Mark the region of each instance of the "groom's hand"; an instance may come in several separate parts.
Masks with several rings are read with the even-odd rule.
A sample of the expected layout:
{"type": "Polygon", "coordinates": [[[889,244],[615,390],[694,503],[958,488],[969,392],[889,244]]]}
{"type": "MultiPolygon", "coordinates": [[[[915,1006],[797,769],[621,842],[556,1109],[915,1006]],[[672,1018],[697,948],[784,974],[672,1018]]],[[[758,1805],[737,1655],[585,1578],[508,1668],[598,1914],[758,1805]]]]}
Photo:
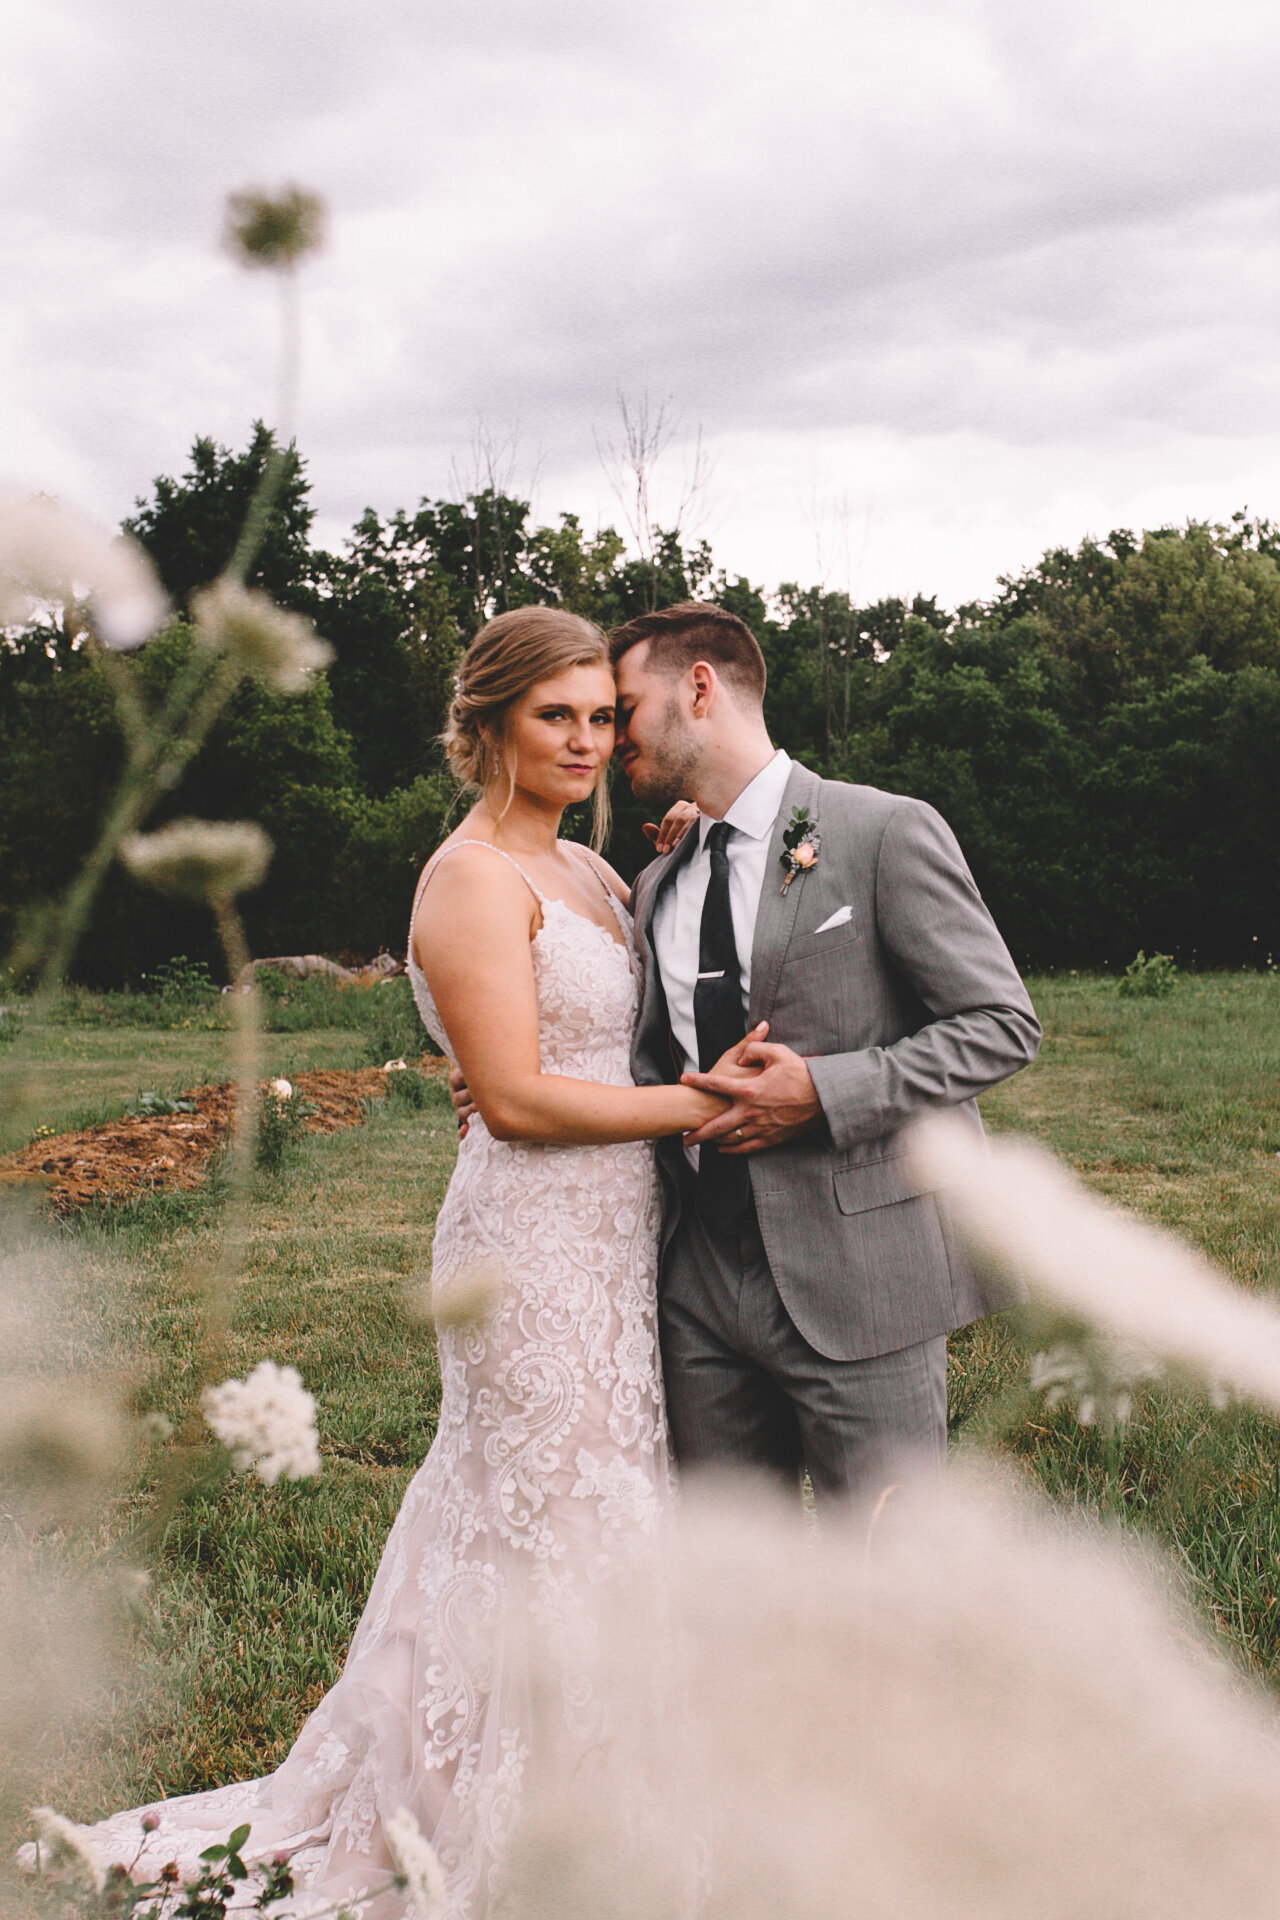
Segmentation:
{"type": "Polygon", "coordinates": [[[724,1112],[684,1138],[688,1147],[713,1142],[726,1154],[748,1154],[777,1145],[814,1129],[822,1120],[822,1108],[805,1059],[784,1045],[751,1038],[739,1051],[737,1065],[725,1069],[720,1063],[711,1073],[685,1072],[681,1083],[729,1098],[732,1103],[724,1112]]]}
{"type": "Polygon", "coordinates": [[[451,1101],[454,1110],[460,1138],[465,1138],[468,1131],[468,1121],[479,1112],[472,1099],[461,1068],[455,1065],[449,1069],[448,1080],[451,1101]]]}
{"type": "Polygon", "coordinates": [[[654,844],[656,853],[661,856],[673,850],[698,819],[698,809],[691,801],[679,800],[670,807],[659,824],[642,823],[642,832],[654,844]]]}

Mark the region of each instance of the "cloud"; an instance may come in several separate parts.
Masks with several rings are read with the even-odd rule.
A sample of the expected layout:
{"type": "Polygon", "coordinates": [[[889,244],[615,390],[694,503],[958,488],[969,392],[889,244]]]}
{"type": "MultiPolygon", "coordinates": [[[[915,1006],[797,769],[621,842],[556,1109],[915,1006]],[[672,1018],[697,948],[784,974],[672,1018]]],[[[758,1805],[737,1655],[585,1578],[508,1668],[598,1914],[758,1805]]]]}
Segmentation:
{"type": "MultiPolygon", "coordinates": [[[[324,192],[333,211],[330,251],[308,274],[303,439],[326,526],[441,488],[479,413],[542,452],[546,510],[558,481],[585,499],[594,432],[611,420],[617,389],[671,396],[721,449],[717,483],[726,499],[760,495],[751,475],[767,447],[788,474],[831,467],[830,485],[862,488],[870,448],[924,489],[935,462],[965,490],[952,512],[986,514],[1011,566],[1035,531],[1008,473],[1071,473],[1052,538],[1078,538],[1082,513],[1135,510],[1169,486],[1168,449],[1177,446],[1177,497],[1238,503],[1271,431],[1280,366],[1272,339],[1280,166],[1273,131],[1280,21],[1256,0],[1210,19],[1148,1],[1031,11],[1017,0],[653,0],[643,8],[562,0],[391,0],[197,4],[192,0],[64,0],[23,22],[0,98],[9,123],[0,351],[12,399],[1,417],[10,477],[62,488],[93,511],[118,513],[203,430],[232,441],[274,403],[272,298],[216,252],[221,203],[228,188],[297,179],[324,192]]],[[[879,578],[906,535],[943,592],[983,590],[954,565],[943,501],[906,521],[892,485],[874,500],[879,578]]],[[[734,563],[758,575],[781,543],[758,543],[756,509],[720,516],[734,563]]],[[[803,514],[773,490],[792,550],[804,549],[803,514]]]]}

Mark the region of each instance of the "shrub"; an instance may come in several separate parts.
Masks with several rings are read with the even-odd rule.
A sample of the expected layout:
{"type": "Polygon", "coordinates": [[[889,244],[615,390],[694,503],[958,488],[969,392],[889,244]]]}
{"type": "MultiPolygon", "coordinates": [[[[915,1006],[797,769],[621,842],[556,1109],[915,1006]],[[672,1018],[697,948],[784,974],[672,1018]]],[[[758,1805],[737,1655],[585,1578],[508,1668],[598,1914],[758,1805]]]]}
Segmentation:
{"type": "Polygon", "coordinates": [[[142,975],[142,989],[148,996],[172,1000],[205,1001],[214,999],[219,991],[205,961],[192,961],[183,953],[159,964],[151,973],[142,975]]]}
{"type": "Polygon", "coordinates": [[[268,1093],[260,1103],[254,1160],[258,1170],[272,1174],[281,1172],[290,1151],[300,1140],[305,1119],[316,1111],[315,1107],[296,1091],[284,1099],[268,1093]]]}
{"type": "Polygon", "coordinates": [[[418,1112],[435,1101],[435,1089],[432,1081],[425,1075],[413,1068],[391,1070],[386,1075],[386,1099],[389,1106],[398,1105],[418,1112]]]}
{"type": "Polygon", "coordinates": [[[1147,956],[1141,948],[1117,985],[1119,993],[1126,997],[1166,997],[1174,991],[1178,972],[1177,966],[1170,955],[1157,952],[1147,956]]]}

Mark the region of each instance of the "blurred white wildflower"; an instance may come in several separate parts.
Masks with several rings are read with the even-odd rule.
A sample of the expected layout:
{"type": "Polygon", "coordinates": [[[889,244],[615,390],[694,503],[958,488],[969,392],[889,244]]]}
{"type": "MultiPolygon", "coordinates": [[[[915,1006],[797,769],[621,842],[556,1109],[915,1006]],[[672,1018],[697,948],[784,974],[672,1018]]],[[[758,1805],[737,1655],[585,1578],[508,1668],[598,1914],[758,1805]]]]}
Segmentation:
{"type": "Polygon", "coordinates": [[[500,1269],[487,1263],[478,1263],[443,1280],[434,1276],[421,1301],[422,1316],[432,1320],[438,1330],[465,1333],[483,1326],[496,1310],[506,1291],[500,1269]]]}
{"type": "Polygon", "coordinates": [[[255,822],[214,822],[181,818],[149,834],[131,834],[120,843],[120,858],[136,879],[166,893],[200,900],[234,896],[258,886],[266,872],[272,850],[270,839],[255,822]]]}
{"type": "Polygon", "coordinates": [[[15,1486],[15,1495],[25,1503],[48,1510],[49,1516],[67,1520],[88,1501],[96,1500],[104,1483],[113,1475],[123,1459],[125,1428],[114,1398],[73,1376],[38,1379],[10,1377],[0,1379],[0,1469],[15,1486]]]}
{"type": "Polygon", "coordinates": [[[447,1887],[440,1861],[434,1849],[422,1834],[412,1814],[404,1807],[384,1822],[383,1831],[398,1874],[404,1880],[408,1907],[415,1920],[443,1920],[447,1903],[447,1887]]]}
{"type": "Polygon", "coordinates": [[[1019,1276],[1034,1296],[1100,1330],[1110,1341],[1202,1376],[1215,1388],[1225,1387],[1280,1413],[1280,1311],[1266,1299],[1242,1292],[1183,1241],[1091,1194],[1049,1153],[1026,1140],[984,1139],[952,1116],[936,1115],[913,1127],[907,1148],[914,1177],[921,1188],[936,1189],[959,1230],[976,1252],[1019,1276]]]}
{"type": "Polygon", "coordinates": [[[1032,1390],[1041,1394],[1047,1409],[1070,1404],[1080,1426],[1124,1424],[1131,1410],[1133,1385],[1140,1379],[1154,1377],[1161,1370],[1133,1349],[1124,1349],[1113,1343],[1089,1337],[1058,1340],[1048,1349],[1031,1354],[1028,1379],[1032,1390]]]}
{"type": "Polygon", "coordinates": [[[229,248],[242,264],[257,268],[291,268],[299,259],[323,245],[326,213],[323,201],[317,196],[290,185],[274,196],[256,189],[233,193],[228,200],[226,238],[229,248]]]}
{"type": "Polygon", "coordinates": [[[1271,1920],[1277,1910],[1275,1852],[1280,1830],[1280,1756],[1272,1707],[1213,1654],[1157,1583],[1141,1576],[1139,1553],[1072,1530],[1061,1516],[960,1473],[930,1487],[899,1491],[881,1514],[869,1547],[865,1513],[815,1529],[754,1492],[740,1503],[693,1487],[652,1566],[602,1590],[598,1694],[609,1701],[609,1736],[565,1747],[563,1674],[553,1655],[534,1659],[532,1750],[559,1757],[530,1770],[502,1912],[517,1920],[638,1920],[694,1912],[704,1920],[823,1920],[856,1912],[859,1920],[1059,1920],[1122,1912],[1128,1920],[1228,1914],[1235,1920],[1271,1920]]]}
{"type": "Polygon", "coordinates": [[[263,1360],[244,1380],[229,1380],[202,1393],[202,1408],[208,1425],[230,1453],[237,1471],[253,1470],[265,1484],[272,1485],[281,1478],[299,1480],[318,1473],[321,1468],[315,1419],[316,1403],[295,1368],[263,1360]]]}
{"type": "Polygon", "coordinates": [[[317,636],[309,619],[281,608],[266,594],[224,577],[192,597],[191,606],[198,636],[208,646],[224,652],[244,671],[262,676],[281,692],[299,692],[308,684],[310,674],[330,662],[333,650],[317,636]]]}
{"type": "Polygon", "coordinates": [[[105,1868],[86,1832],[47,1806],[30,1810],[38,1835],[35,1847],[39,1868],[63,1869],[88,1884],[98,1895],[103,1892],[106,1880],[105,1868]]]}
{"type": "Polygon", "coordinates": [[[169,604],[145,551],[126,536],[107,536],[90,521],[47,497],[0,494],[0,626],[27,622],[42,603],[86,597],[94,630],[105,645],[128,650],[144,642],[163,622],[169,604]]]}
{"type": "Polygon", "coordinates": [[[122,1565],[115,1568],[115,1590],[120,1605],[127,1617],[137,1620],[143,1618],[151,1597],[152,1581],[148,1570],[141,1568],[122,1565]]]}
{"type": "Polygon", "coordinates": [[[272,1097],[279,1101],[284,1102],[292,1098],[293,1092],[292,1083],[286,1078],[281,1077],[271,1080],[268,1084],[268,1091],[272,1097]]]}

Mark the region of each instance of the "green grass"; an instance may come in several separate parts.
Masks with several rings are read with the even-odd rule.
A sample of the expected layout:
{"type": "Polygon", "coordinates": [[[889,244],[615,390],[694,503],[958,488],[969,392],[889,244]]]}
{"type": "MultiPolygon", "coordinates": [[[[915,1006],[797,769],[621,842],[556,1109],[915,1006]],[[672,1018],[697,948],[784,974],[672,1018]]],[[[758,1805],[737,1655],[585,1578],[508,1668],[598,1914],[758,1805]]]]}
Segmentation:
{"type": "MultiPolygon", "coordinates": [[[[1030,982],[1047,1034],[1036,1066],[990,1094],[982,1104],[989,1127],[1032,1134],[1071,1162],[1093,1189],[1165,1225],[1197,1244],[1240,1284],[1251,1289],[1280,1292],[1280,976],[1238,975],[1187,976],[1168,999],[1122,999],[1110,980],[1063,978],[1030,982]]],[[[1064,1504],[1114,1515],[1166,1545],[1221,1636],[1273,1685],[1280,1682],[1280,1424],[1247,1408],[1215,1412],[1204,1398],[1155,1384],[1142,1391],[1112,1450],[1097,1429],[1080,1429],[1065,1408],[1046,1413],[1021,1388],[1025,1356],[1014,1327],[995,1321],[958,1335],[951,1342],[952,1436],[998,1448],[1064,1504]]]]}
{"type": "MultiPolygon", "coordinates": [[[[44,1019],[23,1018],[21,1037],[0,1055],[0,1074],[15,1070],[36,1092],[35,1113],[27,1100],[0,1100],[0,1154],[25,1145],[37,1122],[62,1132],[118,1117],[138,1091],[150,1090],[171,1096],[195,1084],[216,1083],[228,1078],[226,1000],[177,1002],[149,996],[92,996],[76,989],[44,1019]]],[[[415,1012],[407,980],[399,978],[365,991],[336,989],[324,980],[311,980],[264,995],[263,1073],[288,1077],[309,1069],[343,1069],[382,1064],[386,1059],[419,1053],[430,1045],[415,1012]]]]}
{"type": "MultiPolygon", "coordinates": [[[[157,1558],[150,1612],[132,1647],[134,1683],[112,1697],[105,1743],[42,1758],[38,1793],[77,1817],[269,1769],[337,1673],[404,1486],[427,1450],[440,1389],[430,1335],[405,1313],[405,1285],[427,1269],[432,1224],[453,1162],[452,1118],[435,1088],[422,1111],[388,1103],[361,1129],[303,1142],[282,1179],[258,1184],[226,1370],[241,1373],[263,1357],[295,1363],[318,1398],[325,1473],[315,1485],[266,1489],[251,1479],[229,1478],[181,1511],[157,1558]]],[[[1109,980],[1059,978],[1031,983],[1048,1032],[1040,1062],[983,1102],[990,1126],[1033,1133],[1076,1165],[1092,1186],[1188,1235],[1248,1288],[1280,1287],[1280,979],[1239,975],[1185,979],[1168,1000],[1121,999],[1109,980]]],[[[957,1446],[992,1445],[1066,1505],[1110,1513],[1165,1542],[1221,1635],[1272,1683],[1280,1679],[1280,1426],[1250,1411],[1214,1412],[1205,1400],[1164,1388],[1144,1389],[1111,1457],[1102,1436],[1032,1402],[1022,1385],[1023,1356],[1015,1328],[992,1321],[952,1341],[952,1423],[957,1446]]],[[[151,1198],[83,1222],[70,1237],[106,1343],[129,1378],[134,1406],[179,1414],[188,1400],[197,1345],[200,1264],[211,1256],[218,1225],[217,1199],[182,1195],[151,1198]]],[[[166,1089],[209,1075],[217,1036],[180,1030],[49,1027],[33,1049],[50,1088],[38,1116],[55,1125],[93,1101],[121,1103],[143,1084],[166,1089]]],[[[268,1036],[268,1071],[356,1063],[361,1034],[326,1029],[268,1036]]],[[[102,1523],[117,1534],[147,1499],[145,1482],[123,1498],[102,1523]]]]}
{"type": "MultiPolygon", "coordinates": [[[[309,1136],[292,1152],[283,1179],[259,1179],[251,1207],[248,1250],[225,1361],[225,1373],[242,1375],[261,1358],[296,1365],[317,1397],[324,1472],[316,1483],[267,1489],[254,1479],[229,1476],[180,1510],[153,1565],[152,1598],[132,1649],[134,1684],[114,1694],[92,1751],[77,1743],[40,1773],[39,1792],[79,1816],[268,1769],[287,1751],[301,1720],[336,1678],[405,1485],[427,1452],[439,1407],[439,1379],[431,1332],[409,1309],[428,1267],[432,1226],[455,1156],[452,1116],[438,1087],[420,1111],[397,1102],[377,1106],[365,1126],[327,1137],[309,1136]]],[[[110,1364],[126,1373],[133,1408],[181,1418],[196,1384],[202,1267],[214,1253],[221,1219],[217,1197],[160,1195],[80,1219],[62,1241],[110,1364]]],[[[120,1537],[149,1500],[145,1479],[118,1502],[105,1522],[106,1535],[120,1537]]],[[[187,1043],[170,1034],[174,1055],[187,1043]]]]}

